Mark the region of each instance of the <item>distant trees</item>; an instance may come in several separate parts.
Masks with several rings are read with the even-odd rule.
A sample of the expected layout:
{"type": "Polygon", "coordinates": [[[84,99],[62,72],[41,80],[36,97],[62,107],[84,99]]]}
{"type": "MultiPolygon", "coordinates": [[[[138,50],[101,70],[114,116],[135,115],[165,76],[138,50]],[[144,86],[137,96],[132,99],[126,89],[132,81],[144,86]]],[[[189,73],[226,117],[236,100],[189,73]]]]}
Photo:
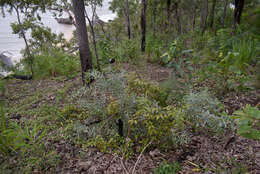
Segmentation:
{"type": "Polygon", "coordinates": [[[89,70],[92,69],[92,59],[90,50],[89,45],[87,29],[86,25],[85,14],[85,9],[84,0],[72,0],[72,5],[75,18],[77,34],[78,36],[78,40],[80,56],[81,63],[82,79],[83,85],[86,85],[85,77],[85,73],[89,70]]]}
{"type": "MultiPolygon", "coordinates": [[[[192,30],[195,31],[197,30],[203,33],[209,28],[216,30],[217,29],[225,26],[225,19],[226,21],[226,25],[232,25],[232,21],[235,28],[240,23],[244,5],[246,10],[253,1],[255,5],[260,2],[256,0],[249,1],[241,0],[221,0],[221,2],[216,0],[168,0],[164,1],[158,0],[113,0],[110,4],[110,8],[112,11],[117,13],[124,23],[127,31],[125,35],[127,35],[129,39],[135,39],[136,36],[140,37],[141,33],[141,40],[140,44],[142,53],[146,51],[146,34],[148,38],[151,31],[154,37],[157,31],[164,31],[168,34],[172,32],[173,38],[192,30]],[[136,16],[140,17],[140,23],[133,20],[136,16]],[[234,5],[234,10],[231,6],[234,5]]],[[[0,7],[9,7],[9,11],[15,11],[17,15],[17,23],[14,31],[23,38],[26,46],[25,51],[25,57],[28,59],[31,66],[31,71],[33,75],[33,48],[30,48],[30,42],[26,37],[25,31],[29,29],[27,23],[24,26],[24,22],[32,21],[41,17],[37,15],[37,10],[45,11],[46,7],[51,7],[50,10],[54,9],[67,12],[72,19],[71,11],[74,11],[75,23],[77,31],[82,73],[82,80],[85,85],[85,73],[90,69],[92,69],[92,59],[89,44],[85,17],[87,17],[91,28],[91,33],[93,37],[93,42],[99,71],[98,54],[97,48],[98,42],[96,39],[93,23],[94,15],[96,15],[96,5],[102,5],[103,0],[74,0],[70,1],[66,0],[55,1],[51,0],[45,0],[41,1],[37,0],[0,0],[0,7]],[[92,21],[87,15],[85,9],[85,5],[91,5],[92,9],[92,21]],[[27,21],[23,21],[20,16],[20,12],[24,14],[27,21]]]]}

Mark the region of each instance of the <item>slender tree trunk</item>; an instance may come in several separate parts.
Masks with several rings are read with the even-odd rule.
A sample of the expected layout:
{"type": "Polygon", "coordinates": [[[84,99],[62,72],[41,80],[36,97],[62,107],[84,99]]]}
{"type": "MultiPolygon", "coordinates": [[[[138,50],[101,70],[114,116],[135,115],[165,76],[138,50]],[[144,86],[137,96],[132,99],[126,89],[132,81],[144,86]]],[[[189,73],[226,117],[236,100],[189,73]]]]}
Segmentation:
{"type": "Polygon", "coordinates": [[[25,43],[26,48],[25,49],[26,53],[28,57],[27,57],[29,61],[31,73],[32,73],[32,78],[34,77],[33,64],[33,57],[30,50],[27,38],[26,37],[22,24],[20,17],[20,15],[19,11],[17,7],[13,5],[12,7],[15,9],[17,16],[18,23],[20,27],[20,32],[23,39],[25,43]]]}
{"type": "Polygon", "coordinates": [[[210,16],[210,25],[209,25],[212,30],[214,23],[215,10],[216,4],[216,0],[213,0],[212,5],[210,16]]]}
{"type": "Polygon", "coordinates": [[[195,7],[194,12],[192,18],[192,30],[194,31],[195,30],[196,22],[196,14],[197,16],[196,12],[196,8],[195,7]]]}
{"type": "Polygon", "coordinates": [[[223,12],[222,21],[221,21],[223,29],[225,26],[225,19],[226,15],[227,7],[229,3],[229,0],[225,0],[224,8],[223,12]]]}
{"type": "Polygon", "coordinates": [[[85,73],[88,71],[86,70],[92,69],[92,59],[90,50],[89,46],[88,35],[86,24],[85,16],[84,11],[85,11],[84,0],[72,0],[72,4],[75,17],[77,34],[78,36],[78,40],[80,56],[82,73],[82,79],[83,85],[86,85],[85,80],[85,73]]]}
{"type": "Polygon", "coordinates": [[[141,51],[144,52],[145,52],[146,42],[146,11],[147,7],[146,0],[142,0],[142,6],[141,21],[141,29],[142,33],[141,44],[141,51]]]}
{"type": "Polygon", "coordinates": [[[170,22],[171,10],[171,0],[167,0],[167,21],[169,23],[167,23],[169,27],[170,22]]]}
{"type": "Polygon", "coordinates": [[[193,0],[193,5],[194,3],[193,8],[192,21],[192,29],[194,32],[196,24],[197,10],[197,2],[198,4],[197,0],[193,0]]]}
{"type": "Polygon", "coordinates": [[[202,35],[204,33],[207,27],[207,23],[208,11],[208,0],[204,0],[202,1],[203,3],[201,10],[201,16],[200,23],[202,31],[202,35]]]}
{"type": "Polygon", "coordinates": [[[128,38],[131,39],[131,30],[130,19],[129,8],[129,4],[128,0],[126,0],[126,14],[127,24],[128,38]]]}
{"type": "Polygon", "coordinates": [[[180,16],[179,11],[179,1],[177,2],[175,2],[175,12],[177,23],[177,28],[178,34],[181,34],[182,31],[181,24],[180,16]]]}
{"type": "Polygon", "coordinates": [[[156,20],[157,15],[156,14],[157,10],[156,6],[153,10],[152,15],[153,20],[152,18],[153,21],[152,24],[153,36],[155,36],[156,32],[156,22],[157,18],[156,20]]]}
{"type": "Polygon", "coordinates": [[[243,12],[244,4],[244,0],[235,0],[235,4],[234,19],[234,25],[240,24],[242,12],[243,12]]]}
{"type": "Polygon", "coordinates": [[[96,37],[94,27],[93,20],[94,22],[94,17],[96,9],[97,8],[92,6],[92,12],[93,10],[92,17],[92,22],[88,16],[87,12],[86,11],[85,9],[85,14],[90,26],[91,30],[92,37],[93,41],[95,54],[97,66],[98,70],[101,71],[101,68],[99,62],[99,58],[97,50],[96,37]]]}

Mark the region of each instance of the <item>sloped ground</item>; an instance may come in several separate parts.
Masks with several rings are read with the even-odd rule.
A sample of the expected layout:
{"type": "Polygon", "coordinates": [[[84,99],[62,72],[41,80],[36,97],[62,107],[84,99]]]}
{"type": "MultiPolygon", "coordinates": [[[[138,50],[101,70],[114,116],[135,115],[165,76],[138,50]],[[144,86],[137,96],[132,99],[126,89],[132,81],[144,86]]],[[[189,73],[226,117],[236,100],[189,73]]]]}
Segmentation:
{"type": "MultiPolygon", "coordinates": [[[[134,155],[131,159],[126,160],[114,154],[103,153],[94,148],[85,149],[62,138],[53,138],[50,133],[45,143],[46,148],[54,148],[56,152],[60,157],[60,162],[51,173],[66,173],[70,174],[75,173],[130,173],[152,173],[153,169],[157,167],[164,161],[173,162],[177,161],[181,163],[183,169],[180,173],[186,174],[193,173],[243,173],[243,169],[251,173],[256,174],[260,173],[260,142],[252,140],[245,139],[231,133],[222,137],[211,137],[204,134],[193,135],[189,144],[179,149],[174,149],[168,152],[161,152],[157,149],[152,151],[134,155]]],[[[33,110],[39,108],[45,104],[63,106],[64,104],[73,103],[73,101],[67,100],[62,100],[58,102],[57,98],[61,93],[69,98],[72,92],[82,87],[80,78],[70,79],[58,78],[50,80],[28,81],[10,80],[7,86],[7,93],[3,99],[7,101],[7,108],[9,121],[13,121],[22,122],[26,119],[35,119],[35,115],[30,115],[29,110],[33,110]],[[22,118],[14,118],[20,113],[22,118]]],[[[226,107],[229,114],[247,104],[260,106],[260,90],[238,94],[232,93],[227,95],[222,101],[226,107]]],[[[143,78],[159,82],[167,80],[171,73],[171,69],[162,67],[158,65],[147,64],[143,67],[138,67],[131,65],[123,64],[123,69],[129,72],[133,71],[143,78]]],[[[11,167],[15,170],[17,162],[13,162],[11,167]]],[[[0,163],[4,159],[0,155],[0,163]]],[[[42,173],[36,171],[33,173],[42,173]]]]}

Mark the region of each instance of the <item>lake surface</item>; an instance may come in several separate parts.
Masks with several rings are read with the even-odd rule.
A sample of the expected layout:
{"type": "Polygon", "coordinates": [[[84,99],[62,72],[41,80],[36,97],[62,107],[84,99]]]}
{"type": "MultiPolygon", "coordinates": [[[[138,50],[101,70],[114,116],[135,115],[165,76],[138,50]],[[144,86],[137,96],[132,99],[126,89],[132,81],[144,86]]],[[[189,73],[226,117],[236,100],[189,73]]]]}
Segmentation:
{"type": "MultiPolygon", "coordinates": [[[[11,57],[12,61],[16,62],[20,60],[21,56],[20,52],[25,46],[23,39],[19,38],[18,35],[12,34],[12,30],[10,26],[11,21],[12,22],[16,22],[17,20],[15,13],[11,15],[7,13],[6,12],[6,16],[4,18],[1,14],[0,17],[0,53],[5,52],[7,51],[6,55],[10,57],[11,57]]],[[[51,28],[53,32],[58,33],[63,33],[66,39],[70,39],[72,37],[72,33],[75,28],[73,25],[70,25],[58,24],[50,12],[47,12],[41,16],[43,24],[51,28]]],[[[109,2],[112,0],[104,0],[103,5],[102,7],[97,8],[96,12],[100,19],[106,22],[115,18],[117,14],[113,14],[109,9],[109,2]]],[[[91,15],[91,9],[87,7],[87,13],[91,15]]],[[[64,16],[62,17],[66,17],[67,14],[63,14],[64,16]]]]}

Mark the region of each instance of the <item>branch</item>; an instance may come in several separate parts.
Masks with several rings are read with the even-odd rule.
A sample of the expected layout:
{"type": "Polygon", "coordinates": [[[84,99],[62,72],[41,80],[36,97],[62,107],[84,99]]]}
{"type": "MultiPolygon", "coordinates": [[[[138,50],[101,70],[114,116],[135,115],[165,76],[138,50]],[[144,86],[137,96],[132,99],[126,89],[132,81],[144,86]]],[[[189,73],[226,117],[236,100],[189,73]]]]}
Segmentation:
{"type": "Polygon", "coordinates": [[[150,141],[144,148],[141,153],[138,157],[137,161],[136,162],[132,171],[132,174],[134,174],[135,170],[136,167],[139,162],[141,157],[143,154],[145,150],[151,143],[150,141]]]}

